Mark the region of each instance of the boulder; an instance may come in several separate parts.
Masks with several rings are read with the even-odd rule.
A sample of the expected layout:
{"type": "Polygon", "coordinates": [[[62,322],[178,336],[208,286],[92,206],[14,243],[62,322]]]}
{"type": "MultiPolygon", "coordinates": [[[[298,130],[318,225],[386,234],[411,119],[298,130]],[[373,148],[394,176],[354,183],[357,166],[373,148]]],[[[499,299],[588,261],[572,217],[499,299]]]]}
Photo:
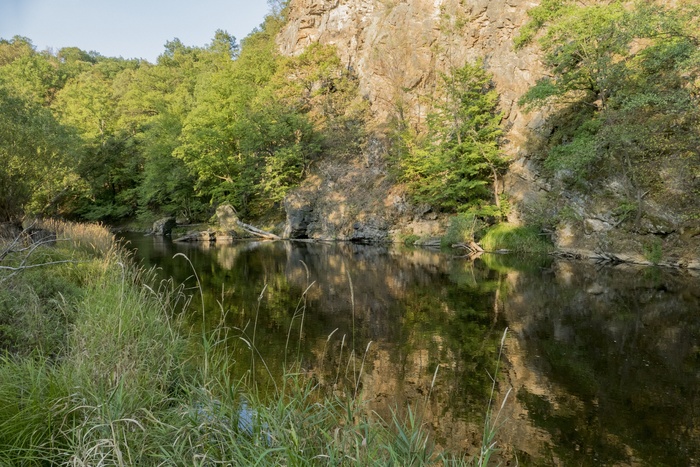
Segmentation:
{"type": "Polygon", "coordinates": [[[217,207],[216,211],[216,215],[218,223],[221,229],[228,232],[235,231],[239,220],[235,210],[230,204],[224,204],[217,207]]]}
{"type": "Polygon", "coordinates": [[[177,225],[175,217],[165,217],[155,221],[152,228],[152,234],[156,236],[169,236],[171,233],[173,228],[177,225]]]}

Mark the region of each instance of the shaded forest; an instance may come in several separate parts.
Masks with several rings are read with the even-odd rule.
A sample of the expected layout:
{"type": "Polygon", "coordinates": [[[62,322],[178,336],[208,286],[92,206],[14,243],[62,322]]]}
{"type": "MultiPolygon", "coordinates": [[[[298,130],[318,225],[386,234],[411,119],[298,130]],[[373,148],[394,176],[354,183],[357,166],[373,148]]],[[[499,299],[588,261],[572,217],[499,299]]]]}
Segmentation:
{"type": "Polygon", "coordinates": [[[330,47],[314,46],[298,57],[283,57],[276,52],[275,36],[284,21],[281,15],[269,15],[263,24],[241,43],[224,31],[218,31],[207,47],[189,47],[176,39],[167,43],[157,63],[108,57],[74,48],[37,52],[28,38],[18,37],[0,41],[0,212],[1,220],[14,220],[26,213],[113,222],[134,217],[147,221],[157,215],[172,215],[191,220],[207,218],[211,205],[230,201],[243,215],[259,215],[276,208],[288,189],[298,184],[320,153],[341,157],[361,140],[366,107],[357,94],[357,83],[330,47]]]}

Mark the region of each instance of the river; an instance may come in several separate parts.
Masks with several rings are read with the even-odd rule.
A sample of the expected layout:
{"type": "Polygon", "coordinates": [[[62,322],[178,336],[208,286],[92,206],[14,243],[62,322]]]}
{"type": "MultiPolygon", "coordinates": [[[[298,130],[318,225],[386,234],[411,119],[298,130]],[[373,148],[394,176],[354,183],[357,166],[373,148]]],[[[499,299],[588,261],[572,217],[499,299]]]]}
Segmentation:
{"type": "Polygon", "coordinates": [[[484,414],[489,404],[493,374],[498,374],[493,408],[500,413],[497,439],[507,464],[579,466],[700,465],[700,279],[689,272],[619,265],[614,267],[542,258],[519,258],[503,255],[485,255],[472,262],[448,253],[423,249],[338,243],[270,242],[245,241],[227,245],[179,244],[138,234],[123,235],[143,266],[157,266],[160,278],[172,278],[196,291],[192,265],[179,252],[189,257],[204,292],[204,316],[197,306],[190,311],[191,325],[213,327],[224,321],[237,336],[231,351],[242,374],[248,371],[264,385],[294,363],[324,384],[350,387],[381,415],[393,407],[418,406],[439,447],[471,452],[480,445],[484,414]]]}

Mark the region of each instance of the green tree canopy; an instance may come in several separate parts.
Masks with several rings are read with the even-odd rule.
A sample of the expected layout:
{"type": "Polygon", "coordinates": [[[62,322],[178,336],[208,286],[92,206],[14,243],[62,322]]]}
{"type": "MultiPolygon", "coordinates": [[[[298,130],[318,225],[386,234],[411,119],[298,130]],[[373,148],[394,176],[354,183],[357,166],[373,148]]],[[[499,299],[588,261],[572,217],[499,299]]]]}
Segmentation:
{"type": "Polygon", "coordinates": [[[13,95],[0,84],[0,221],[15,220],[25,213],[51,214],[63,212],[72,198],[80,194],[82,184],[74,170],[78,160],[73,149],[76,143],[76,136],[59,124],[48,110],[31,101],[13,95]]]}
{"type": "Polygon", "coordinates": [[[638,219],[642,211],[642,197],[649,192],[688,213],[693,209],[694,195],[698,190],[697,168],[700,164],[698,147],[700,142],[700,40],[699,30],[700,6],[695,2],[678,2],[674,7],[655,2],[638,2],[632,5],[621,1],[586,4],[565,0],[544,2],[529,12],[532,19],[518,43],[522,45],[534,39],[544,52],[544,61],[552,75],[541,80],[522,97],[521,104],[531,107],[551,105],[555,112],[551,118],[555,129],[544,151],[546,168],[566,174],[571,181],[586,180],[608,173],[624,176],[629,198],[637,204],[638,219]],[[662,182],[660,167],[667,173],[674,172],[674,188],[662,182]]]}
{"type": "Polygon", "coordinates": [[[429,115],[428,132],[423,135],[415,134],[406,129],[401,143],[403,147],[399,160],[400,180],[406,183],[413,198],[417,201],[447,212],[475,211],[485,215],[500,215],[499,179],[507,164],[507,160],[499,148],[499,140],[502,134],[502,115],[498,110],[498,95],[488,73],[481,62],[469,63],[442,76],[443,97],[435,103],[435,111],[429,115]]]}

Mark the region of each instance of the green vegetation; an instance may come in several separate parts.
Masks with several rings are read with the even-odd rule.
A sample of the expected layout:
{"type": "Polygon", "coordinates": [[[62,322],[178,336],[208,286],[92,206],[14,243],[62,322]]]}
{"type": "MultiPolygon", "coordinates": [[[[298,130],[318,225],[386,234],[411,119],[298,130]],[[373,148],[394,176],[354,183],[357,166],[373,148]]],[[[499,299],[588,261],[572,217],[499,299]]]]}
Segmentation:
{"type": "Polygon", "coordinates": [[[486,231],[480,241],[481,246],[487,251],[508,250],[518,253],[528,253],[545,254],[551,251],[552,246],[545,239],[540,233],[537,228],[531,227],[516,226],[511,224],[503,223],[492,226],[486,231]]]}
{"type": "Polygon", "coordinates": [[[650,262],[655,265],[658,265],[661,260],[663,256],[663,249],[661,239],[655,238],[644,247],[643,252],[644,257],[650,262]]]}
{"type": "Polygon", "coordinates": [[[423,131],[408,126],[406,122],[399,120],[397,124],[395,147],[399,180],[405,183],[413,200],[420,203],[426,203],[443,212],[471,212],[483,216],[501,217],[500,177],[509,164],[499,148],[502,114],[498,112],[498,94],[482,62],[472,64],[468,63],[442,76],[441,90],[443,95],[433,101],[434,111],[430,113],[427,128],[423,131]]]}
{"type": "Polygon", "coordinates": [[[572,190],[596,191],[596,182],[605,179],[615,179],[625,193],[617,196],[624,205],[623,217],[638,221],[644,213],[644,198],[651,199],[688,219],[695,215],[700,186],[696,171],[700,164],[700,154],[697,149],[700,141],[700,64],[698,14],[700,10],[696,2],[680,2],[674,7],[658,2],[576,2],[568,0],[547,0],[529,11],[530,21],[521,31],[516,43],[519,48],[534,41],[542,49],[549,76],[542,79],[523,96],[520,104],[530,107],[552,106],[555,111],[549,118],[552,130],[542,146],[534,149],[543,156],[545,169],[572,190]]]}
{"type": "Polygon", "coordinates": [[[441,239],[441,247],[450,247],[456,244],[467,243],[471,241],[475,241],[475,237],[483,230],[485,226],[484,222],[477,217],[474,213],[465,213],[456,215],[451,218],[445,233],[441,239]]]}
{"type": "Polygon", "coordinates": [[[412,246],[416,244],[421,238],[419,235],[411,234],[405,234],[399,236],[399,242],[405,245],[406,246],[412,246]]]}
{"type": "Polygon", "coordinates": [[[281,199],[308,174],[310,168],[322,153],[337,158],[356,151],[362,145],[366,105],[357,93],[357,82],[339,60],[333,47],[314,45],[298,57],[282,57],[277,51],[274,39],[284,20],[284,4],[277,2],[262,26],[240,43],[225,31],[217,31],[209,46],[189,47],[176,40],[169,42],[155,65],[144,61],[107,58],[74,48],[37,52],[28,38],[18,37],[0,41],[0,221],[15,220],[28,213],[114,222],[139,215],[145,222],[158,215],[175,215],[192,220],[207,220],[212,204],[231,203],[242,216],[278,213],[281,199]]]}
{"type": "MultiPolygon", "coordinates": [[[[192,300],[169,280],[153,287],[153,274],[133,267],[124,252],[113,246],[112,236],[102,227],[61,224],[35,226],[58,233],[54,243],[34,243],[28,250],[12,240],[2,245],[1,277],[4,295],[31,288],[36,302],[37,326],[23,331],[41,346],[17,346],[25,336],[4,335],[0,342],[6,351],[0,358],[0,465],[178,465],[251,464],[274,465],[434,465],[438,463],[470,465],[467,459],[437,451],[420,417],[422,405],[392,412],[392,418],[384,421],[364,404],[354,374],[348,391],[335,390],[303,375],[297,363],[287,367],[271,392],[261,390],[266,369],[239,380],[232,379],[231,366],[238,363],[228,354],[232,331],[222,323],[209,332],[190,330],[179,317],[192,300]],[[58,331],[56,336],[43,335],[52,328],[58,331]]],[[[26,304],[3,300],[0,317],[3,321],[26,304]]],[[[255,337],[249,342],[254,352],[255,337]]]]}

